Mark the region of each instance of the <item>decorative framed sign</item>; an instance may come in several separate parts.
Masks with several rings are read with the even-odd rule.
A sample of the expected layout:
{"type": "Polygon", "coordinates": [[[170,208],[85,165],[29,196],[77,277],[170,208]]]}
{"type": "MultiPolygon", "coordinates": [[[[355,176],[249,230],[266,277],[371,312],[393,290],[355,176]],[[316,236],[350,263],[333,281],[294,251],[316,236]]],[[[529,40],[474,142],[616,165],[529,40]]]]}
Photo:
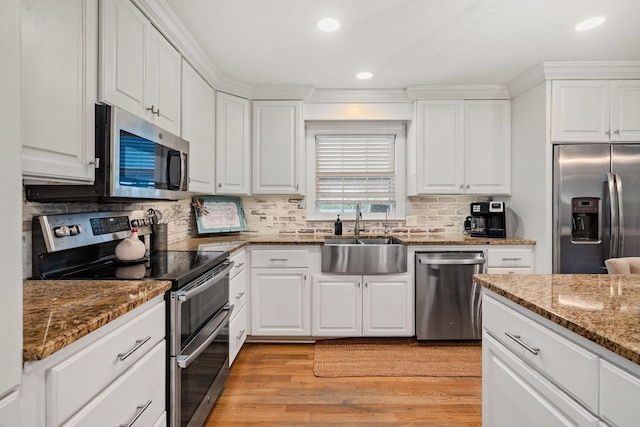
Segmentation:
{"type": "Polygon", "coordinates": [[[246,230],[246,224],[241,199],[237,197],[197,196],[192,198],[192,204],[199,234],[237,232],[246,230]]]}

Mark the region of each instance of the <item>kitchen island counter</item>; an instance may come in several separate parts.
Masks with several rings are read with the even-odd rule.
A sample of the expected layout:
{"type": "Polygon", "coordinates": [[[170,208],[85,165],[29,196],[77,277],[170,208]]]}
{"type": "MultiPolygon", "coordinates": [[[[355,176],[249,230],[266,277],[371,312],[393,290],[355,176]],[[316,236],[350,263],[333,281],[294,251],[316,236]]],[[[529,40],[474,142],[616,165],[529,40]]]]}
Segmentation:
{"type": "Polygon", "coordinates": [[[23,319],[23,358],[24,362],[44,359],[49,356],[119,317],[164,293],[171,288],[171,281],[137,280],[26,280],[23,283],[23,302],[24,306],[23,319]]]}
{"type": "Polygon", "coordinates": [[[483,274],[474,276],[475,282],[490,290],[551,321],[635,363],[640,365],[640,275],[493,275],[483,274]]]}

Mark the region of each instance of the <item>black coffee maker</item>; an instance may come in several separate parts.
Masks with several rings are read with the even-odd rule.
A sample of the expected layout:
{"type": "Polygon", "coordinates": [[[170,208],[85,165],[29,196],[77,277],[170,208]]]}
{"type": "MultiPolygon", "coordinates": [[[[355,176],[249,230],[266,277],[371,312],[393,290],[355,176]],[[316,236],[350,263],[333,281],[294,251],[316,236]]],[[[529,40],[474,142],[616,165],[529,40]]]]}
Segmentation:
{"type": "Polygon", "coordinates": [[[506,224],[505,207],[504,202],[498,201],[492,201],[488,202],[471,202],[470,209],[471,216],[466,218],[465,225],[465,229],[467,229],[472,237],[481,237],[502,238],[506,238],[506,224]]]}

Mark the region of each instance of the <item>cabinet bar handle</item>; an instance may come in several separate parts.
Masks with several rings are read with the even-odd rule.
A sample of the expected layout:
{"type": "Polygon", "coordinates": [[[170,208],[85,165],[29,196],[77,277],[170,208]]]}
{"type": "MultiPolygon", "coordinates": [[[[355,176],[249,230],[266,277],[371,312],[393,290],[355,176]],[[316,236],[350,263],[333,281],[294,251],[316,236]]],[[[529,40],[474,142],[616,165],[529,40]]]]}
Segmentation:
{"type": "Polygon", "coordinates": [[[238,300],[244,296],[245,294],[245,292],[241,292],[234,298],[237,300],[238,300]]]}
{"type": "Polygon", "coordinates": [[[286,258],[270,258],[270,261],[273,262],[279,261],[282,262],[286,262],[289,260],[286,258]]]}
{"type": "Polygon", "coordinates": [[[137,420],[147,408],[151,405],[152,401],[151,399],[144,404],[136,407],[136,412],[133,417],[128,423],[124,424],[120,424],[120,426],[118,427],[131,427],[137,420]]]}
{"type": "Polygon", "coordinates": [[[505,261],[519,261],[523,259],[519,257],[517,257],[507,258],[503,257],[502,260],[505,261]]]}
{"type": "Polygon", "coordinates": [[[152,338],[151,337],[150,335],[145,338],[137,340],[136,341],[133,347],[128,351],[124,353],[121,353],[117,354],[118,357],[120,361],[124,361],[125,360],[141,347],[148,341],[152,338]]]}
{"type": "Polygon", "coordinates": [[[240,340],[245,333],[246,332],[246,328],[245,330],[241,330],[239,334],[239,335],[236,336],[236,340],[240,340]]]}
{"type": "Polygon", "coordinates": [[[540,349],[531,347],[522,341],[520,336],[519,335],[515,335],[508,332],[505,332],[505,336],[506,335],[513,340],[526,349],[526,350],[535,355],[539,355],[540,349]]]}
{"type": "Polygon", "coordinates": [[[243,261],[242,263],[238,263],[236,266],[236,268],[242,268],[240,267],[244,266],[245,263],[243,261]]]}

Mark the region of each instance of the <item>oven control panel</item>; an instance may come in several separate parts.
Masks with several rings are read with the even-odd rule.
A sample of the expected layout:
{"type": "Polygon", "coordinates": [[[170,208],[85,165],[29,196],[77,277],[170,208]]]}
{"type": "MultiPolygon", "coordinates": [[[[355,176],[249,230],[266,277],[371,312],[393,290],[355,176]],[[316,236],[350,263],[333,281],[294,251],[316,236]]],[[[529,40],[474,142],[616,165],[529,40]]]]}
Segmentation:
{"type": "Polygon", "coordinates": [[[100,212],[65,214],[39,216],[33,218],[34,243],[41,243],[46,252],[52,252],[124,239],[129,236],[131,228],[137,228],[140,236],[151,234],[152,220],[147,211],[123,211],[121,212],[100,212]]]}

